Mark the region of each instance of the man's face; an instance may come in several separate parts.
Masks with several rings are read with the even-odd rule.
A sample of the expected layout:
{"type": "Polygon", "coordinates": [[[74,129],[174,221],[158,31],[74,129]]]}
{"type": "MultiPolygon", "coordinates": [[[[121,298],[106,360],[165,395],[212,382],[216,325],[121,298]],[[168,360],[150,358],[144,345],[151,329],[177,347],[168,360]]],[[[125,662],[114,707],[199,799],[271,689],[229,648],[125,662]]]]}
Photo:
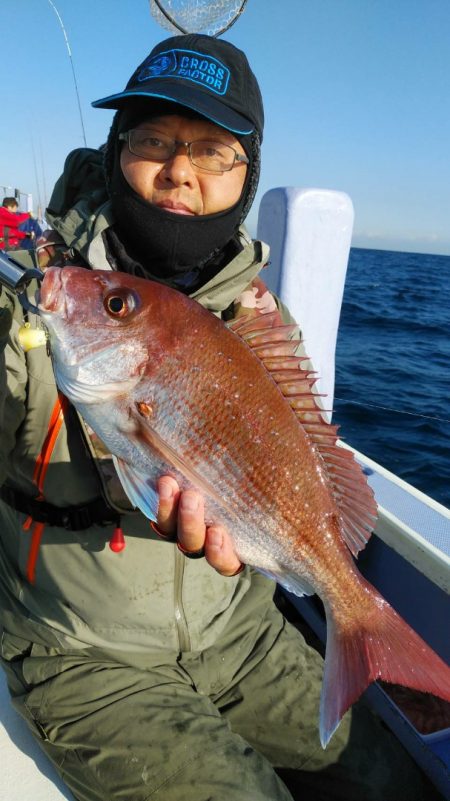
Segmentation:
{"type": "MultiPolygon", "coordinates": [[[[236,162],[231,170],[221,173],[210,173],[195,167],[191,164],[186,148],[179,147],[171,158],[165,162],[155,162],[144,159],[129,152],[128,147],[124,144],[121,154],[120,164],[125,178],[131,187],[148,202],[173,213],[188,215],[206,215],[220,212],[233,206],[240,198],[246,175],[247,167],[246,163],[236,162]]],[[[238,153],[245,155],[245,151],[232,133],[206,120],[200,119],[191,119],[176,115],[158,116],[140,124],[136,128],[152,127],[177,141],[188,142],[199,140],[214,140],[233,147],[238,153]]]]}

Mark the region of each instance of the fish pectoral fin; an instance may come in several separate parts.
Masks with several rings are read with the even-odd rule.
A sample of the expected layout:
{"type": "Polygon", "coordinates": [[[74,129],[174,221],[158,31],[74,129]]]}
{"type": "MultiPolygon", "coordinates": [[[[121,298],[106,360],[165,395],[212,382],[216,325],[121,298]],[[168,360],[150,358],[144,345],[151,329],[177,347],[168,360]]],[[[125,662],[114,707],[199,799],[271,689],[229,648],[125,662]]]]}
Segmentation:
{"type": "Polygon", "coordinates": [[[140,510],[149,520],[156,521],[159,502],[159,496],[151,480],[138,472],[131,466],[121,459],[113,455],[112,458],[121,483],[128,497],[133,505],[140,510]]]}
{"type": "Polygon", "coordinates": [[[160,435],[149,424],[146,420],[137,415],[135,419],[137,426],[133,436],[145,444],[164,461],[170,465],[185,478],[188,482],[205,496],[210,498],[220,505],[224,509],[233,517],[236,517],[236,512],[226,506],[223,498],[210,483],[201,476],[194,466],[190,465],[188,461],[177,453],[171,445],[164,441],[160,435]]]}

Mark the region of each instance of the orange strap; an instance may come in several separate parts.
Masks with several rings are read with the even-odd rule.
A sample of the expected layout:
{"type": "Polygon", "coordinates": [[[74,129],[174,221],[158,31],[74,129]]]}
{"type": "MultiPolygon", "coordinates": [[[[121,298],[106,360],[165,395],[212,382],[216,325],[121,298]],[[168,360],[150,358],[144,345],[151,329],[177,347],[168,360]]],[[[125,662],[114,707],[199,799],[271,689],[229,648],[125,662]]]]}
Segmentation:
{"type": "MultiPolygon", "coordinates": [[[[69,400],[59,391],[55,402],[49,422],[47,433],[40,452],[36,460],[33,476],[33,481],[36,483],[39,493],[37,500],[43,500],[43,488],[46,475],[52,453],[66,413],[69,405],[69,400]]],[[[40,544],[45,524],[41,522],[36,522],[35,523],[29,515],[23,525],[23,530],[28,531],[34,522],[26,570],[26,575],[29,582],[34,584],[35,578],[35,572],[39,549],[40,544]]]]}
{"type": "Polygon", "coordinates": [[[30,584],[34,584],[35,580],[35,573],[41,539],[44,530],[45,524],[41,522],[35,522],[32,532],[26,570],[26,577],[30,584]]]}
{"type": "Polygon", "coordinates": [[[42,446],[41,451],[36,460],[33,476],[33,480],[37,485],[40,492],[39,498],[41,498],[46,474],[51,457],[55,444],[57,438],[70,402],[62,393],[59,392],[49,421],[47,433],[42,446]]]}

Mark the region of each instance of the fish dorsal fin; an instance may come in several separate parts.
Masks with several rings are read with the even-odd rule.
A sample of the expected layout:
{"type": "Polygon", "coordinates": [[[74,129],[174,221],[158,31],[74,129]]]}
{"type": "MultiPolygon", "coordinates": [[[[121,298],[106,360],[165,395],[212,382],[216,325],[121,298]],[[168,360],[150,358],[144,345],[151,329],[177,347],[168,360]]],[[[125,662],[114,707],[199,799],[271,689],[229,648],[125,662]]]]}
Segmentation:
{"type": "Polygon", "coordinates": [[[278,386],[324,463],[332,488],[333,495],[341,513],[342,536],[354,557],[367,543],[373,530],[377,514],[377,506],[373,493],[361,468],[350,451],[338,446],[338,426],[328,423],[323,417],[324,410],[319,404],[320,395],[312,390],[318,378],[310,368],[301,366],[309,360],[305,355],[295,355],[301,340],[290,338],[298,326],[280,324],[280,314],[276,311],[253,318],[243,317],[229,323],[228,327],[245,341],[258,357],[278,386]]]}

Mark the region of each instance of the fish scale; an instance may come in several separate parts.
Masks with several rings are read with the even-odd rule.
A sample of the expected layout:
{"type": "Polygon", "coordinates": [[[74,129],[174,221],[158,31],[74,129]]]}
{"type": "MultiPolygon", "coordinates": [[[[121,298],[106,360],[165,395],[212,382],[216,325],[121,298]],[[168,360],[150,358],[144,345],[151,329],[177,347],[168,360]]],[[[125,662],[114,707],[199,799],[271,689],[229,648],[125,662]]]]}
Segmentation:
{"type": "Polygon", "coordinates": [[[208,521],[225,523],[240,558],[296,594],[319,593],[327,615],[327,642],[320,714],[320,735],[324,748],[344,713],[376,677],[450,699],[450,669],[360,574],[353,559],[369,540],[377,508],[367,480],[351,452],[337,445],[337,428],[324,421],[313,390],[315,378],[295,355],[296,343],[290,339],[292,326],[280,326],[278,313],[234,321],[229,328],[194,301],[169,287],[117,272],[100,272],[71,268],[49,268],[43,282],[39,309],[49,333],[57,384],[115,456],[118,472],[132,503],[153,520],[157,511],[156,481],[163,472],[173,474],[182,488],[193,487],[204,495],[208,521]]]}
{"type": "MultiPolygon", "coordinates": [[[[227,350],[217,352],[211,342],[204,348],[202,370],[194,370],[194,382],[189,370],[180,382],[173,379],[179,373],[177,365],[171,363],[158,374],[158,382],[172,389],[172,395],[176,397],[175,410],[190,420],[189,426],[178,426],[188,432],[189,442],[172,441],[178,448],[189,453],[194,464],[203,460],[206,469],[224,488],[232,486],[237,505],[241,504],[247,495],[258,500],[260,505],[264,500],[274,514],[274,500],[287,518],[288,503],[281,497],[287,494],[289,500],[292,493],[286,493],[284,476],[271,476],[273,466],[277,467],[288,443],[298,434],[298,421],[280,397],[276,385],[265,387],[265,396],[253,388],[261,386],[264,369],[258,361],[251,363],[252,371],[237,390],[237,383],[235,363],[238,357],[236,343],[231,339],[227,350]],[[276,431],[266,409],[268,393],[280,408],[276,431]],[[220,478],[224,465],[224,454],[217,451],[217,442],[225,442],[231,473],[225,480],[220,478]],[[272,436],[272,429],[279,435],[263,450],[258,445],[272,436]],[[251,450],[257,440],[257,452],[250,458],[251,450]],[[262,414],[253,412],[255,408],[265,410],[262,414]],[[234,483],[240,478],[242,489],[234,483]]],[[[291,475],[298,475],[301,462],[298,453],[291,450],[291,475]]],[[[298,507],[292,506],[292,525],[298,525],[298,507]]],[[[169,440],[169,432],[162,427],[158,433],[169,440]]]]}
{"type": "MultiPolygon", "coordinates": [[[[281,458],[289,458],[289,471],[292,476],[301,476],[301,469],[310,453],[305,442],[305,455],[289,447],[294,438],[302,435],[298,421],[280,397],[276,386],[265,385],[265,399],[252,388],[261,386],[262,371],[260,363],[252,361],[253,373],[245,379],[235,398],[234,383],[236,353],[231,349],[217,359],[213,347],[208,346],[204,355],[204,368],[199,379],[194,386],[189,382],[182,382],[177,389],[177,404],[188,409],[190,440],[185,446],[179,441],[175,443],[181,451],[189,453],[195,465],[199,460],[204,463],[206,474],[225,492],[231,488],[236,506],[236,514],[246,498],[258,502],[258,515],[263,517],[276,515],[291,526],[293,533],[306,521],[300,519],[300,508],[293,501],[294,494],[278,470],[281,458]],[[220,477],[224,467],[224,456],[216,451],[215,443],[225,442],[230,471],[224,479],[220,477]],[[270,405],[279,406],[275,414],[254,414],[255,401],[257,408],[270,405]],[[218,381],[220,394],[216,399],[211,388],[218,381]],[[207,404],[190,403],[189,398],[207,399],[207,404]],[[255,452],[255,440],[266,443],[264,450],[258,444],[255,452]]],[[[164,369],[157,381],[165,382],[166,378],[164,369]]],[[[168,438],[168,432],[160,430],[161,436],[168,438]]],[[[305,472],[305,479],[310,476],[305,472]]]]}

